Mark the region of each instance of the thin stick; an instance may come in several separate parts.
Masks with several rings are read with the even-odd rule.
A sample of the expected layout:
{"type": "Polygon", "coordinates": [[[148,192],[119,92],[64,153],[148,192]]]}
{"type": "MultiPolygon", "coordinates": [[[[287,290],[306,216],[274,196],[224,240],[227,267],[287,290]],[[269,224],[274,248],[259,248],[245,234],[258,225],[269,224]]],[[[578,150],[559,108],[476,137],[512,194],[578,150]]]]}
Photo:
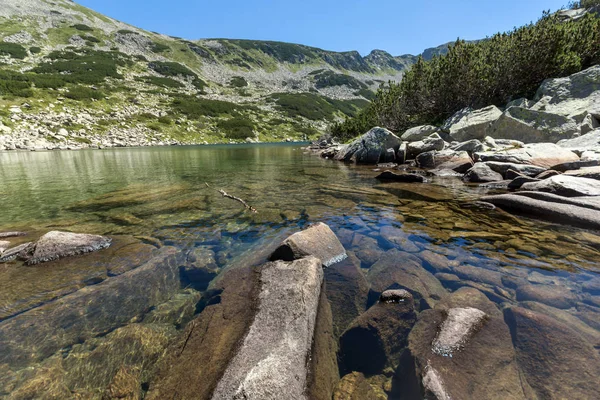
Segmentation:
{"type": "MultiPolygon", "coordinates": [[[[217,190],[222,196],[239,202],[247,209],[253,213],[259,213],[256,209],[252,207],[248,204],[242,199],[241,198],[230,195],[223,190],[217,190]]],[[[206,186],[210,188],[212,187],[209,184],[205,182],[206,186]]]]}

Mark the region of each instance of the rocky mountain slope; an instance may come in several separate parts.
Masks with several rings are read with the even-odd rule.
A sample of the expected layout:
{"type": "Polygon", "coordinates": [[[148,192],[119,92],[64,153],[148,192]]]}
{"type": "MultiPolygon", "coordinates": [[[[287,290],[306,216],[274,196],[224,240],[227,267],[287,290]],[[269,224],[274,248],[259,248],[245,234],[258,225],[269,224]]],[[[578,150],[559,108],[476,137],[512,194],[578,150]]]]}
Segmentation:
{"type": "Polygon", "coordinates": [[[262,41],[218,39],[192,41],[145,31],[107,17],[68,0],[3,0],[0,11],[0,150],[20,148],[36,149],[188,143],[297,140],[317,137],[331,121],[353,114],[367,103],[381,83],[401,79],[403,72],[415,62],[416,56],[394,56],[377,49],[364,58],[357,52],[333,52],[296,44],[262,41]]]}

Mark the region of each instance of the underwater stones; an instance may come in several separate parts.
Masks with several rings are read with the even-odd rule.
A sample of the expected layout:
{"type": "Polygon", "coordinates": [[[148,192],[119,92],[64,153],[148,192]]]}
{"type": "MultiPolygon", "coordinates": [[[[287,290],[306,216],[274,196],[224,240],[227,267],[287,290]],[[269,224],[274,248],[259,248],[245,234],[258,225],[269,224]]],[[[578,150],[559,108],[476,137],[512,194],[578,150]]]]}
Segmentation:
{"type": "Polygon", "coordinates": [[[44,235],[35,243],[35,247],[30,258],[26,262],[27,265],[32,265],[57,259],[96,251],[109,247],[111,243],[111,239],[103,236],[95,235],[70,233],[70,232],[51,231],[44,235]]]}
{"type": "Polygon", "coordinates": [[[445,398],[456,399],[526,399],[515,356],[509,329],[504,321],[502,312],[478,290],[471,288],[461,288],[455,292],[447,295],[433,309],[420,312],[418,321],[409,335],[409,348],[415,359],[416,372],[426,391],[425,396],[435,394],[434,388],[444,388],[437,393],[445,393],[445,398]],[[444,352],[438,353],[431,347],[440,337],[445,322],[451,314],[463,317],[450,319],[448,326],[452,327],[443,336],[444,349],[455,348],[458,342],[459,351],[453,351],[451,357],[444,352]],[[454,309],[473,310],[478,311],[450,311],[454,309]],[[432,375],[431,369],[437,372],[432,375]]]}
{"type": "Polygon", "coordinates": [[[348,258],[325,269],[325,280],[327,283],[325,290],[326,296],[331,306],[333,313],[335,338],[339,337],[353,319],[365,311],[369,289],[369,284],[360,268],[360,261],[353,254],[349,254],[348,258]]]}
{"type": "Polygon", "coordinates": [[[413,295],[418,309],[426,309],[434,306],[436,302],[447,293],[438,280],[430,273],[423,268],[419,259],[410,253],[402,252],[392,248],[382,255],[379,261],[372,266],[368,271],[367,278],[371,285],[370,299],[376,300],[385,291],[391,289],[405,289],[413,295]]]}
{"type": "Polygon", "coordinates": [[[347,257],[345,250],[333,231],[325,223],[317,223],[302,231],[289,236],[273,253],[270,258],[271,261],[279,260],[290,261],[302,258],[309,255],[314,256],[321,260],[323,265],[327,267],[342,260],[347,257]]]}
{"type": "Polygon", "coordinates": [[[219,382],[213,394],[212,399],[250,398],[255,399],[280,399],[284,397],[296,399],[305,399],[304,391],[308,374],[306,360],[311,350],[323,273],[320,259],[309,257],[291,262],[279,261],[265,264],[260,272],[262,286],[259,295],[256,315],[243,342],[219,382]]]}
{"type": "Polygon", "coordinates": [[[388,398],[388,396],[384,394],[383,396],[375,391],[375,390],[362,373],[356,371],[346,375],[341,379],[336,388],[333,396],[333,400],[383,400],[388,398]]]}
{"type": "Polygon", "coordinates": [[[484,283],[495,286],[502,286],[502,274],[498,272],[488,269],[484,267],[477,267],[470,265],[461,265],[453,268],[453,273],[461,278],[470,280],[476,282],[484,283]]]}
{"type": "Polygon", "coordinates": [[[441,254],[437,253],[430,250],[425,250],[415,255],[422,260],[423,266],[428,270],[433,273],[438,272],[451,272],[449,258],[441,254]]]}
{"type": "Polygon", "coordinates": [[[478,162],[473,165],[473,167],[468,170],[462,179],[468,182],[480,183],[502,181],[503,178],[502,175],[492,170],[489,166],[484,163],[478,162]]]}
{"type": "Polygon", "coordinates": [[[375,177],[375,179],[385,181],[390,181],[412,183],[424,183],[428,181],[422,176],[417,174],[409,173],[402,173],[400,174],[389,171],[385,171],[375,177]]]}
{"type": "Polygon", "coordinates": [[[379,247],[378,241],[374,238],[370,237],[357,233],[355,233],[354,238],[351,245],[354,250],[356,257],[360,260],[363,267],[368,268],[378,260],[379,258],[385,251],[379,247]]]}
{"type": "Polygon", "coordinates": [[[416,320],[413,298],[406,290],[402,294],[403,301],[391,301],[379,302],[370,308],[356,319],[352,323],[340,338],[340,351],[339,356],[342,369],[348,372],[357,371],[370,375],[381,373],[387,367],[397,368],[403,350],[406,346],[408,335],[416,320]]]}
{"type": "Polygon", "coordinates": [[[204,246],[200,246],[190,250],[187,254],[187,262],[181,269],[181,274],[182,286],[190,286],[201,291],[205,290],[213,279],[217,276],[219,269],[215,260],[215,253],[210,247],[204,246]]]}
{"type": "Polygon", "coordinates": [[[409,239],[409,234],[405,233],[402,229],[396,228],[392,226],[385,226],[380,229],[380,234],[383,240],[387,242],[391,246],[396,247],[401,250],[413,253],[420,251],[420,248],[414,243],[409,239]]]}
{"type": "Polygon", "coordinates": [[[431,398],[437,400],[451,400],[451,398],[445,389],[445,385],[439,373],[433,368],[429,364],[425,368],[425,373],[422,380],[423,387],[426,398],[431,398]]]}
{"type": "Polygon", "coordinates": [[[180,288],[179,275],[179,267],[184,260],[182,254],[172,247],[162,247],[154,258],[138,268],[93,286],[86,287],[52,302],[22,313],[0,323],[0,347],[4,348],[0,355],[0,363],[6,363],[12,366],[21,366],[47,358],[62,348],[70,346],[83,340],[107,333],[141,315],[153,307],[169,299],[180,288]],[[43,313],[44,319],[38,318],[43,313]]]}
{"type": "Polygon", "coordinates": [[[527,381],[539,398],[556,399],[589,399],[597,397],[597,391],[600,384],[600,358],[597,351],[592,344],[577,332],[566,324],[548,316],[537,312],[519,307],[507,307],[505,311],[505,318],[510,327],[516,351],[516,359],[527,381]]]}
{"type": "Polygon", "coordinates": [[[472,335],[478,330],[485,319],[486,315],[483,311],[470,307],[465,308],[453,308],[448,311],[446,319],[442,324],[439,332],[432,345],[432,351],[439,355],[448,356],[452,356],[454,352],[459,351],[463,345],[465,345],[472,335]]]}
{"type": "Polygon", "coordinates": [[[157,366],[157,371],[151,382],[149,390],[146,395],[147,399],[161,400],[165,398],[188,398],[209,399],[219,380],[223,375],[229,362],[235,355],[235,351],[242,343],[248,328],[252,322],[256,307],[255,301],[258,290],[258,273],[249,266],[229,269],[221,274],[222,278],[207,292],[202,312],[188,324],[183,332],[167,349],[164,356],[157,366]]]}
{"type": "Polygon", "coordinates": [[[518,301],[534,301],[548,305],[560,309],[568,309],[574,306],[578,299],[575,293],[564,286],[560,285],[524,285],[519,287],[518,286],[516,293],[518,301]]]}

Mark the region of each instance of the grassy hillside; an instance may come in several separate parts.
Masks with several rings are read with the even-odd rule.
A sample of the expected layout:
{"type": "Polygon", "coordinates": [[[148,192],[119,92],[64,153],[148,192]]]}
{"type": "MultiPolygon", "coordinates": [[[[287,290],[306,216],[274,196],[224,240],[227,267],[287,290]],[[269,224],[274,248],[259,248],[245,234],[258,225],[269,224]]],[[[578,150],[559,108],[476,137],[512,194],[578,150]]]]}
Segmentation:
{"type": "Polygon", "coordinates": [[[384,52],[362,58],[358,52],[338,53],[296,44],[263,41],[214,39],[192,41],[145,31],[104,16],[68,0],[4,0],[0,12],[0,123],[1,133],[24,137],[28,135],[50,141],[76,140],[80,143],[128,143],[129,138],[147,137],[151,143],[190,143],[242,141],[248,138],[264,141],[314,138],[324,131],[329,123],[352,116],[372,98],[381,83],[399,79],[412,62],[411,58],[395,58],[384,52]]]}

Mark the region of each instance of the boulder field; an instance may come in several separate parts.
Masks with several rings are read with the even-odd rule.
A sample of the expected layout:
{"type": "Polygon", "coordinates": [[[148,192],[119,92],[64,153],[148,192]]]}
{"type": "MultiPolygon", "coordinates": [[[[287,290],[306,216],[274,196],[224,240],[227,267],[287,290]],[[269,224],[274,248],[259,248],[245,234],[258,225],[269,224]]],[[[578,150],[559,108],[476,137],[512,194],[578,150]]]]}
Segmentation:
{"type": "Polygon", "coordinates": [[[481,200],[507,210],[580,227],[599,229],[600,213],[595,205],[600,197],[600,101],[600,66],[595,66],[565,78],[545,80],[532,100],[518,98],[501,109],[493,105],[479,110],[467,109],[460,110],[439,127],[429,125],[414,127],[398,135],[384,128],[376,127],[349,144],[313,145],[308,149],[324,157],[359,164],[378,165],[378,180],[421,184],[429,182],[428,176],[461,176],[465,183],[482,185],[488,189],[502,189],[518,192],[499,196],[486,196],[481,200]],[[568,199],[577,199],[576,203],[568,199]]]}

